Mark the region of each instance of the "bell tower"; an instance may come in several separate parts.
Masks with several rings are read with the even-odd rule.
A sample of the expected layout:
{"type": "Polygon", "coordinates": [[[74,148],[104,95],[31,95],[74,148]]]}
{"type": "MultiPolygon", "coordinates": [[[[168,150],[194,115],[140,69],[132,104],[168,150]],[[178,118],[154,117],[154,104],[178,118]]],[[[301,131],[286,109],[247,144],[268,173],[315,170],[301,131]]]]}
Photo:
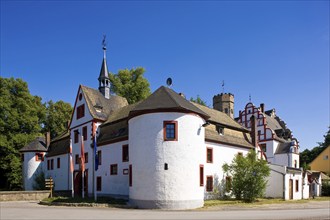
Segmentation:
{"type": "Polygon", "coordinates": [[[99,83],[99,90],[107,100],[108,99],[110,98],[110,83],[109,74],[106,61],[106,44],[105,40],[106,36],[104,34],[104,38],[102,42],[104,55],[103,58],[102,64],[99,77],[98,79],[99,83]]]}

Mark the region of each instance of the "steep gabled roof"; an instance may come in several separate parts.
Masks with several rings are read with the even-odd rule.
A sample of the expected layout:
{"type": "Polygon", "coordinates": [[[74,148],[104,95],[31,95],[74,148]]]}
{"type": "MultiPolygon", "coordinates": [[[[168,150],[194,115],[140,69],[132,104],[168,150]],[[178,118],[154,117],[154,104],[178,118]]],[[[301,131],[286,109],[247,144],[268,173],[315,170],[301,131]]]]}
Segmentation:
{"type": "Polygon", "coordinates": [[[70,132],[65,132],[54,139],[52,140],[48,149],[47,157],[50,157],[65,154],[69,153],[70,147],[70,132]]]}
{"type": "Polygon", "coordinates": [[[189,112],[195,113],[201,116],[202,118],[207,119],[210,117],[209,115],[192,104],[183,97],[175,92],[171,89],[162,86],[159,88],[146,99],[136,106],[130,113],[130,117],[148,112],[170,111],[189,112]]]}
{"type": "Polygon", "coordinates": [[[126,99],[122,97],[113,95],[108,99],[107,99],[97,90],[81,85],[81,88],[85,96],[86,102],[89,110],[91,114],[94,119],[107,120],[107,119],[111,112],[121,108],[127,105],[128,105],[128,103],[126,99]]]}
{"type": "Polygon", "coordinates": [[[21,152],[45,152],[47,151],[47,147],[45,142],[45,138],[43,137],[37,137],[37,138],[19,150],[21,152]]]}

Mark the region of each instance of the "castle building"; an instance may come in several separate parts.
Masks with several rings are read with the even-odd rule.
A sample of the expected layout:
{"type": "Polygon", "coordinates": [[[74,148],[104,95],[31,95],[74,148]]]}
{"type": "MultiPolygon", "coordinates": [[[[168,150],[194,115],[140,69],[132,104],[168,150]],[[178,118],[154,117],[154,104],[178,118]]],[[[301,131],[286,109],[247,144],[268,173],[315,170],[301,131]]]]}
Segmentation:
{"type": "MultiPolygon", "coordinates": [[[[234,120],[234,96],[230,94],[221,94],[214,97],[214,109],[191,102],[170,88],[161,86],[143,101],[129,105],[125,98],[110,94],[111,83],[109,79],[104,47],[104,55],[98,80],[99,88],[95,89],[80,85],[78,89],[72,114],[67,133],[61,135],[50,142],[49,146],[41,140],[32,143],[21,150],[25,158],[29,158],[28,162],[23,162],[24,181],[30,183],[24,185],[26,190],[31,189],[34,174],[38,168],[45,172],[46,177],[53,177],[55,184],[54,189],[58,191],[74,191],[75,196],[91,196],[95,195],[127,198],[132,206],[140,208],[187,209],[202,207],[204,200],[226,195],[226,184],[230,184],[231,178],[220,169],[224,163],[231,163],[235,155],[245,155],[251,150],[258,150],[261,143],[266,143],[267,151],[261,152],[273,163],[287,162],[286,166],[298,170],[293,166],[295,159],[299,165],[299,160],[296,156],[298,146],[296,141],[288,146],[285,137],[290,137],[290,143],[296,140],[284,132],[268,130],[266,125],[262,123],[267,114],[257,109],[253,110],[253,106],[247,105],[247,113],[256,117],[258,122],[251,125],[249,118],[241,113],[238,122],[234,120]],[[39,151],[46,154],[43,161],[31,161],[39,151]],[[70,156],[73,163],[73,172],[70,172],[70,156]],[[280,154],[290,155],[287,161],[280,154]],[[96,138],[97,152],[94,142],[96,138]]],[[[279,121],[276,125],[282,125],[279,121]]]]}

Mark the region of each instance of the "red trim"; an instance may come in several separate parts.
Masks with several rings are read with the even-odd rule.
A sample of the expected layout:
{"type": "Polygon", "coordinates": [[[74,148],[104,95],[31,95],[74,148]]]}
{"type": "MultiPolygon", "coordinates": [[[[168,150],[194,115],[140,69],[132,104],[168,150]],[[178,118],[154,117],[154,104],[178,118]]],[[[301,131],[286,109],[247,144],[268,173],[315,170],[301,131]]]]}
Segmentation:
{"type": "Polygon", "coordinates": [[[35,161],[44,161],[44,154],[42,153],[35,153],[35,161]],[[40,156],[40,160],[39,158],[40,156]]]}
{"type": "Polygon", "coordinates": [[[199,184],[200,186],[204,186],[204,165],[199,165],[199,184]]]}
{"type": "Polygon", "coordinates": [[[207,147],[206,150],[206,162],[209,163],[213,163],[213,148],[209,147],[207,147]],[[208,155],[208,151],[212,152],[211,153],[211,160],[209,160],[208,155]]]}
{"type": "Polygon", "coordinates": [[[163,121],[163,133],[164,141],[178,141],[178,122],[176,121],[163,121]],[[167,139],[166,136],[167,136],[166,131],[166,126],[169,124],[174,124],[175,134],[174,133],[175,137],[172,139],[167,139]]]}

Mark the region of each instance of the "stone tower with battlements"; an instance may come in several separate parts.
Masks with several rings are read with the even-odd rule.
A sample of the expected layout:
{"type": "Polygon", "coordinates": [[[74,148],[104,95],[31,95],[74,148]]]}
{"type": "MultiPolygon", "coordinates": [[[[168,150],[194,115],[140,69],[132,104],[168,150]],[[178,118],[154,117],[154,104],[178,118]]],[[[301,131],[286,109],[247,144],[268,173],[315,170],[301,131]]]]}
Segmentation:
{"type": "Polygon", "coordinates": [[[225,113],[232,118],[234,118],[234,95],[230,93],[220,93],[222,94],[215,95],[213,98],[213,108],[217,110],[225,113]]]}

